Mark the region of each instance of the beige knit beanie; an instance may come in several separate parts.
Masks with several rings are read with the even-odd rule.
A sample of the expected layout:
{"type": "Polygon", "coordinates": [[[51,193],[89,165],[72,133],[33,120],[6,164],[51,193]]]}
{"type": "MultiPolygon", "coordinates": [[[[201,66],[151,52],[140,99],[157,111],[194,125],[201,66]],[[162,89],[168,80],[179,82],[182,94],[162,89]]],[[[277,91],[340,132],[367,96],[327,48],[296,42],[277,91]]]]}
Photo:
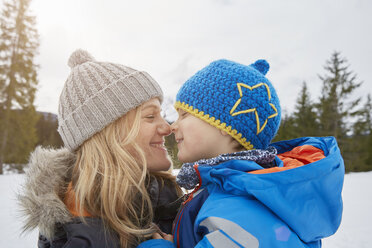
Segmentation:
{"type": "Polygon", "coordinates": [[[72,151],[76,150],[81,144],[108,125],[122,116],[130,110],[157,96],[162,102],[163,94],[161,88],[155,80],[147,73],[143,71],[138,71],[128,67],[118,64],[96,61],[88,52],[79,49],[72,53],[67,64],[71,67],[71,72],[64,85],[64,87],[60,96],[58,114],[58,131],[61,136],[65,146],[72,151]]]}

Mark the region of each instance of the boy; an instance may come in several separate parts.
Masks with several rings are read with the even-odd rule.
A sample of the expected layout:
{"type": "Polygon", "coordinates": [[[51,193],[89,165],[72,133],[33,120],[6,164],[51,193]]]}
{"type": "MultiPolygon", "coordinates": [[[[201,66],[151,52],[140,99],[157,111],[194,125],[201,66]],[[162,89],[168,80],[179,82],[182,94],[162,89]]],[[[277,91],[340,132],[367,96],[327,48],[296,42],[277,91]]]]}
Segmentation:
{"type": "Polygon", "coordinates": [[[321,247],[321,239],[335,233],[341,221],[342,209],[341,189],[343,184],[344,166],[336,141],[333,137],[309,137],[274,143],[269,146],[279,127],[281,112],[278,97],[273,86],[265,76],[270,66],[265,60],[259,60],[248,66],[225,60],[218,60],[199,71],[182,86],[177,96],[176,108],[180,117],[172,126],[179,148],[178,157],[184,164],[177,178],[179,185],[187,189],[195,188],[184,203],[175,220],[173,229],[174,243],[164,240],[155,241],[163,247],[236,247],[258,247],[262,248],[283,247],[321,247]]]}

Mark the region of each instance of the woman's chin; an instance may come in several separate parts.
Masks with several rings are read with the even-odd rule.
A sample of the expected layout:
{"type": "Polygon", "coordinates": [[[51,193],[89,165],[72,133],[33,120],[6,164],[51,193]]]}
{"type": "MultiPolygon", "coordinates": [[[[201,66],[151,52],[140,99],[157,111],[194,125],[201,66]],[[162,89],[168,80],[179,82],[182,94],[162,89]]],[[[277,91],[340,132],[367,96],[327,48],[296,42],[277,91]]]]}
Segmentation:
{"type": "Polygon", "coordinates": [[[172,162],[169,156],[166,157],[161,159],[156,160],[158,161],[153,160],[151,161],[150,159],[147,166],[149,171],[153,172],[166,171],[171,167],[172,163],[172,162]]]}

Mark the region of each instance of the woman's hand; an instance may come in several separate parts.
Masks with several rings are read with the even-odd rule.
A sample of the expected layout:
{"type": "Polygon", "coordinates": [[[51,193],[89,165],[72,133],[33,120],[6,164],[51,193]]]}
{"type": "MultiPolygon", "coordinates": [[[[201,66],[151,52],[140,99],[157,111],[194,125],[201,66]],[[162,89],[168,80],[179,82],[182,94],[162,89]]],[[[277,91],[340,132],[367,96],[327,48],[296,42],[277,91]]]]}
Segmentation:
{"type": "Polygon", "coordinates": [[[153,239],[162,239],[167,240],[173,242],[173,236],[171,234],[167,234],[162,232],[160,233],[154,233],[152,236],[153,239]]]}

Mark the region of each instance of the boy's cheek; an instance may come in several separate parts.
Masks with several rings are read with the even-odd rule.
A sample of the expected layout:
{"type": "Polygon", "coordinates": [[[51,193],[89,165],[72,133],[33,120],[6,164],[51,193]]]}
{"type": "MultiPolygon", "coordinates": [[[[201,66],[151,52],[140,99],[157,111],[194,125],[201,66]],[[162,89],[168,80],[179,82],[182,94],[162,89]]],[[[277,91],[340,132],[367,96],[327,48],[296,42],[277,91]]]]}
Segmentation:
{"type": "Polygon", "coordinates": [[[176,122],[177,126],[176,127],[177,131],[182,131],[184,129],[185,123],[182,119],[181,120],[177,120],[177,124],[176,122]]]}

